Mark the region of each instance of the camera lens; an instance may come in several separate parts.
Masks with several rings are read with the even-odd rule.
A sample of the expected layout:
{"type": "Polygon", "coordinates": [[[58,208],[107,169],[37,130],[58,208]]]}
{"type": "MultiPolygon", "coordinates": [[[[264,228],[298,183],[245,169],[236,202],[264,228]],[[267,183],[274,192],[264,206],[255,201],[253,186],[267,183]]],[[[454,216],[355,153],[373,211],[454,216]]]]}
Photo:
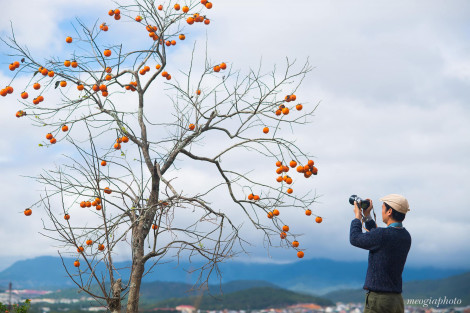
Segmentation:
{"type": "Polygon", "coordinates": [[[358,205],[361,209],[367,209],[370,205],[370,201],[368,200],[364,200],[359,197],[356,195],[351,195],[349,199],[349,203],[352,205],[354,205],[355,200],[356,201],[358,205]]]}
{"type": "Polygon", "coordinates": [[[356,201],[357,195],[351,195],[349,199],[349,203],[352,205],[354,205],[354,201],[356,201]]]}

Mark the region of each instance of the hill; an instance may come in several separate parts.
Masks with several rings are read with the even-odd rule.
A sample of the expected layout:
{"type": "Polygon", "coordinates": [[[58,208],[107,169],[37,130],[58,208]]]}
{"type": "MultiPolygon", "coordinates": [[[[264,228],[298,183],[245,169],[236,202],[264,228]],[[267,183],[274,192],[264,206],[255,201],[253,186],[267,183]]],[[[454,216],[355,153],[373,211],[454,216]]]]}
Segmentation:
{"type": "MultiPolygon", "coordinates": [[[[190,296],[200,296],[203,292],[206,294],[217,295],[224,294],[257,287],[276,288],[280,288],[273,284],[265,281],[234,281],[222,284],[214,285],[209,285],[208,289],[204,290],[199,289],[193,290],[191,284],[176,282],[172,282],[154,281],[156,282],[142,283],[140,293],[142,301],[146,303],[156,303],[154,302],[172,298],[180,298],[190,296]]],[[[71,299],[78,299],[84,296],[88,296],[76,288],[67,288],[38,297],[41,298],[47,298],[58,299],[62,298],[71,299]]],[[[99,290],[95,285],[92,289],[99,290]]]]}
{"type": "MultiPolygon", "coordinates": [[[[316,294],[324,294],[332,290],[360,288],[363,284],[367,267],[367,261],[359,262],[349,262],[324,259],[304,259],[288,264],[246,263],[231,261],[219,265],[222,273],[222,283],[238,280],[258,280],[267,281],[275,285],[283,287],[293,291],[316,294]]],[[[11,280],[15,288],[42,289],[53,290],[75,286],[67,276],[63,268],[61,258],[46,256],[27,260],[18,261],[0,273],[0,288],[5,289],[11,280]]],[[[199,263],[182,263],[178,266],[174,263],[159,264],[144,278],[143,282],[162,281],[167,281],[192,284],[197,276],[192,276],[184,270],[199,267],[199,263]]],[[[444,278],[467,271],[464,269],[439,269],[430,267],[420,268],[406,267],[403,276],[403,281],[444,278]]],[[[125,281],[129,274],[130,262],[120,262],[115,264],[120,270],[121,276],[125,281]]],[[[76,273],[76,268],[73,268],[73,258],[64,258],[64,262],[72,273],[76,273]]],[[[214,277],[208,281],[212,284],[219,284],[218,278],[214,277]]],[[[104,266],[99,266],[95,269],[98,273],[104,270],[104,266]]]]}
{"type": "MultiPolygon", "coordinates": [[[[141,302],[140,306],[143,311],[152,311],[154,307],[165,308],[165,307],[172,308],[181,304],[193,305],[199,308],[207,310],[230,308],[239,310],[246,309],[261,309],[271,307],[281,307],[301,303],[315,303],[321,305],[333,305],[333,302],[328,299],[310,295],[302,294],[280,288],[268,282],[260,281],[234,281],[220,285],[209,285],[208,290],[194,290],[190,291],[191,285],[182,283],[168,282],[163,282],[143,283],[141,287],[141,302]]],[[[63,298],[72,299],[81,297],[84,293],[77,293],[76,289],[71,288],[42,296],[48,298],[63,298]]]]}
{"type": "MultiPolygon", "coordinates": [[[[470,305],[470,271],[462,274],[440,279],[429,280],[411,281],[403,283],[403,297],[406,304],[406,299],[437,299],[446,297],[447,299],[454,298],[461,299],[462,301],[461,306],[470,305]]],[[[364,302],[365,290],[361,289],[346,289],[344,290],[338,290],[325,294],[324,297],[336,302],[364,302]]]]}
{"type": "Polygon", "coordinates": [[[168,307],[174,307],[180,305],[192,305],[199,309],[206,310],[221,310],[226,309],[239,310],[262,309],[279,307],[283,307],[300,303],[314,303],[325,306],[335,304],[327,299],[298,293],[279,288],[263,287],[257,287],[234,292],[215,297],[209,296],[196,296],[181,298],[175,298],[157,302],[154,306],[163,308],[168,307]]]}
{"type": "Polygon", "coordinates": [[[178,298],[190,296],[198,296],[202,294],[218,295],[231,293],[252,288],[280,288],[273,284],[265,281],[238,280],[240,281],[234,281],[222,284],[212,284],[208,286],[208,290],[200,290],[202,289],[191,290],[192,285],[183,283],[165,282],[158,281],[149,283],[143,283],[141,287],[141,296],[143,299],[154,300],[173,298],[178,298]]]}

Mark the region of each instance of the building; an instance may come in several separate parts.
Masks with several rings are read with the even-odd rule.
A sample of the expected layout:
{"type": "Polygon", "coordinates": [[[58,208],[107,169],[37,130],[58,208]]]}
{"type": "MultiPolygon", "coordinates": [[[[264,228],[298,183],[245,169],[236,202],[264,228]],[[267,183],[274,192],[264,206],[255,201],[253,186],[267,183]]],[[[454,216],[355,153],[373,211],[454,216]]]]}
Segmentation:
{"type": "Polygon", "coordinates": [[[180,305],[175,308],[176,310],[181,312],[182,313],[195,313],[196,309],[194,306],[188,305],[180,305]]]}
{"type": "Polygon", "coordinates": [[[286,309],[288,312],[297,313],[302,313],[307,312],[311,313],[324,312],[324,309],[319,305],[312,303],[299,303],[301,304],[292,305],[287,307],[286,309]]]}

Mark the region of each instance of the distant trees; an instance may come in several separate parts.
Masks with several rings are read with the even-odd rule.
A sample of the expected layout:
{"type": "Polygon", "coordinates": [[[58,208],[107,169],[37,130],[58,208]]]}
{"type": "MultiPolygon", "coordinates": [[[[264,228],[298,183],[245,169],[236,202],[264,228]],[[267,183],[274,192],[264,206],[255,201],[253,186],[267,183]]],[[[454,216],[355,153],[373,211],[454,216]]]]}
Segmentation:
{"type": "Polygon", "coordinates": [[[5,305],[0,302],[0,313],[26,313],[29,311],[30,307],[30,300],[28,299],[23,302],[25,303],[9,305],[5,305]]]}

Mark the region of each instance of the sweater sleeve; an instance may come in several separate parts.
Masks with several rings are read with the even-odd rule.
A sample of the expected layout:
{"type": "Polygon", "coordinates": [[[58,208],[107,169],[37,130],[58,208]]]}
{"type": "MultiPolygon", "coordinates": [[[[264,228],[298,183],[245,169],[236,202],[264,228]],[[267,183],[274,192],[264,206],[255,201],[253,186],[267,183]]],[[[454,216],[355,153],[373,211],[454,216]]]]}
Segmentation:
{"type": "Polygon", "coordinates": [[[377,228],[377,226],[374,220],[373,219],[365,223],[365,228],[370,231],[373,228],[377,228]]]}
{"type": "Polygon", "coordinates": [[[381,246],[382,242],[382,232],[380,228],[372,228],[369,232],[363,233],[362,230],[362,225],[360,220],[355,218],[351,223],[350,232],[350,243],[354,246],[364,249],[369,250],[377,250],[381,246]]]}

